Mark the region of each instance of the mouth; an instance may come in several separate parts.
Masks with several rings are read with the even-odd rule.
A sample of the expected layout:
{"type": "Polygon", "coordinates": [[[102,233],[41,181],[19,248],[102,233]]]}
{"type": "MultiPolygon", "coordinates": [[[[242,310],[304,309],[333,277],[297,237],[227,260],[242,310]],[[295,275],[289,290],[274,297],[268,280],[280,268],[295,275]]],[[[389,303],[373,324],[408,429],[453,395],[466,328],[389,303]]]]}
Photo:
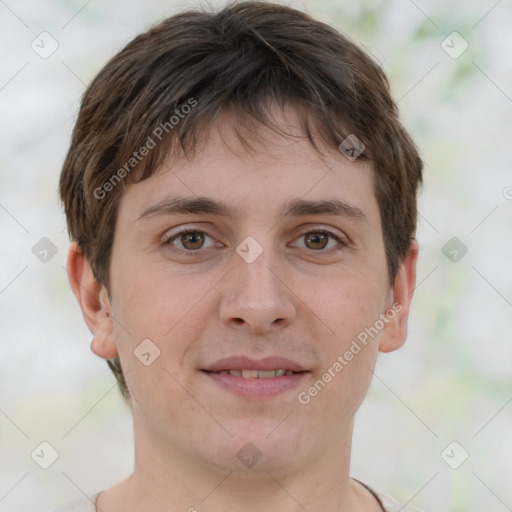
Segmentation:
{"type": "Polygon", "coordinates": [[[295,372],[291,370],[283,369],[268,370],[248,369],[233,369],[229,370],[223,370],[216,372],[209,372],[206,370],[209,373],[215,373],[221,375],[231,375],[248,379],[264,379],[287,376],[303,372],[295,372]]]}
{"type": "Polygon", "coordinates": [[[221,360],[207,368],[202,369],[202,373],[221,388],[244,398],[257,399],[266,399],[296,388],[310,372],[297,363],[280,357],[268,357],[258,361],[245,357],[232,357],[221,360]]]}

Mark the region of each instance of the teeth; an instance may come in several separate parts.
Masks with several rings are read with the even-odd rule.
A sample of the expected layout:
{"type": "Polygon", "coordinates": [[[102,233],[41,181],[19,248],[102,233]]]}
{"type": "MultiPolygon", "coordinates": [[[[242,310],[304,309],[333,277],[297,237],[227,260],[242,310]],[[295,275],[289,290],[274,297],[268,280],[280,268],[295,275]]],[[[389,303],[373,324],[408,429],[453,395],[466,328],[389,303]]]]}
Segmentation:
{"type": "Polygon", "coordinates": [[[236,376],[240,376],[244,378],[269,378],[278,377],[286,375],[291,375],[295,372],[288,370],[283,369],[269,370],[263,370],[245,369],[243,370],[226,370],[217,372],[220,374],[230,374],[236,376]]]}
{"type": "MultiPolygon", "coordinates": [[[[258,379],[259,378],[272,378],[276,376],[276,372],[275,370],[263,371],[259,370],[261,371],[256,371],[258,379]]],[[[245,377],[244,373],[243,376],[245,377]]]]}
{"type": "Polygon", "coordinates": [[[241,372],[241,376],[244,378],[258,378],[259,376],[259,371],[257,370],[242,370],[241,372]]]}

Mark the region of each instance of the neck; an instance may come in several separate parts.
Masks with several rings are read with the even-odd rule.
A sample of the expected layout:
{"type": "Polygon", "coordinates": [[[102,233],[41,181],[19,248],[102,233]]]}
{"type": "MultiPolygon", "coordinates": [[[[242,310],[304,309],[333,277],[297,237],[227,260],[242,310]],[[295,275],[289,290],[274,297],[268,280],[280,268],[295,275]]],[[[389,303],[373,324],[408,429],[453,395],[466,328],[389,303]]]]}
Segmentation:
{"type": "Polygon", "coordinates": [[[343,432],[337,445],[322,453],[316,453],[308,458],[307,464],[302,464],[298,467],[285,464],[271,466],[263,464],[244,470],[216,466],[211,462],[182,451],[179,446],[171,445],[162,446],[152,440],[151,435],[139,435],[135,421],[135,465],[133,474],[110,491],[101,494],[97,504],[103,512],[133,512],[143,510],[161,511],[172,510],[218,512],[228,510],[243,510],[247,512],[259,512],[266,509],[274,509],[283,512],[301,512],[307,511],[340,512],[379,511],[380,507],[370,493],[359,484],[351,480],[349,474],[352,424],[343,432]]]}

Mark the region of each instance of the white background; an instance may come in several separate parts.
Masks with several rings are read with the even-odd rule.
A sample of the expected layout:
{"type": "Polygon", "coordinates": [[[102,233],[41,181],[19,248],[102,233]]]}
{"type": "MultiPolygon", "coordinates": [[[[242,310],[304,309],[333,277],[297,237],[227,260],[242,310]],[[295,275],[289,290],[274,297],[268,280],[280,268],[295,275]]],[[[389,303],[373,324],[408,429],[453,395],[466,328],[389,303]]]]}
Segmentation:
{"type": "MultiPolygon", "coordinates": [[[[371,390],[356,419],[352,465],[353,476],[427,511],[512,511],[512,342],[512,227],[512,137],[512,3],[502,0],[463,2],[419,1],[359,2],[355,0],[291,4],[342,30],[374,56],[388,74],[405,123],[421,149],[425,164],[425,184],[420,201],[418,286],[413,303],[408,342],[397,352],[380,356],[371,390]],[[450,469],[440,454],[454,440],[470,454],[459,469],[450,469]],[[441,248],[456,236],[469,250],[456,264],[444,255],[441,248]],[[470,46],[456,59],[442,49],[443,39],[456,51],[464,42],[451,33],[456,30],[470,46]]],[[[65,268],[68,240],[57,192],[59,176],[82,92],[106,61],[132,38],[158,20],[198,3],[155,1],[4,1],[0,1],[1,66],[0,73],[0,98],[2,113],[0,167],[0,330],[0,511],[42,511],[105,488],[130,474],[133,461],[131,419],[105,361],[94,356],[89,348],[91,338],[68,284],[65,268]],[[58,459],[46,471],[34,463],[31,452],[45,440],[58,451],[58,459]],[[30,46],[45,30],[59,43],[56,52],[42,60],[30,46]],[[41,237],[49,237],[58,252],[44,264],[31,251],[41,237]]],[[[461,456],[455,449],[451,459],[461,456]]]]}

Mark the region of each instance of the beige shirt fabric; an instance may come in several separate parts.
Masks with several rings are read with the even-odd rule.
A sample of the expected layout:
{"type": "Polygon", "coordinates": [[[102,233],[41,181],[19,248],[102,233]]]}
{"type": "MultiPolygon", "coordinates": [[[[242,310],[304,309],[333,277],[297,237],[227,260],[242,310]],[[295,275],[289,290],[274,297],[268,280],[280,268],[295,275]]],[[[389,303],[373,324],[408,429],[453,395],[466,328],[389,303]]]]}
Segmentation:
{"type": "MultiPolygon", "coordinates": [[[[380,503],[384,512],[422,512],[421,510],[415,507],[404,505],[398,502],[390,496],[384,493],[378,492],[367,485],[360,482],[363,485],[374,494],[380,503]]],[[[89,498],[78,501],[61,508],[53,509],[48,512],[97,512],[96,510],[95,503],[97,498],[100,493],[99,492],[89,498]]]]}

